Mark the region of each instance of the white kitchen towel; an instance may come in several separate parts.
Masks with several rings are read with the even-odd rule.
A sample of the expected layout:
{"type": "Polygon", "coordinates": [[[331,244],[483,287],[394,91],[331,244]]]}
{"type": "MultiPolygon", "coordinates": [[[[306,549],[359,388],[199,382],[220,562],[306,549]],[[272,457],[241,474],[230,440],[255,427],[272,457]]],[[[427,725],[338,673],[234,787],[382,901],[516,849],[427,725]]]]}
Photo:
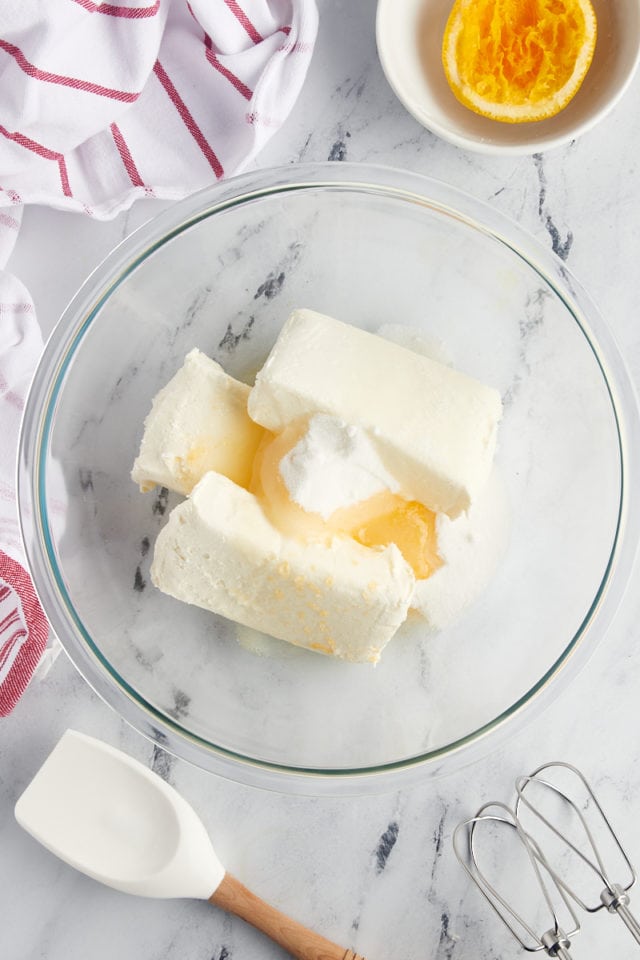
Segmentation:
{"type": "Polygon", "coordinates": [[[5,269],[19,229],[23,204],[34,203],[82,212],[101,219],[113,217],[139,197],[178,199],[245,168],[285,120],[300,91],[310,61],[317,30],[316,0],[122,0],[117,3],[77,0],[0,0],[0,717],[11,711],[28,683],[46,646],[49,627],[24,567],[17,520],[14,477],[19,425],[28,385],[43,346],[33,304],[23,285],[5,269]]]}
{"type": "Polygon", "coordinates": [[[41,203],[108,219],[140,196],[179,198],[245,167],[285,120],[304,82],[317,31],[317,13],[314,0],[150,0],[115,4],[83,0],[0,0],[0,203],[41,203]]]}
{"type": "Polygon", "coordinates": [[[0,458],[0,717],[5,716],[12,710],[26,687],[47,645],[48,625],[30,580],[21,563],[22,551],[18,525],[14,482],[15,468],[15,455],[22,412],[34,365],[43,345],[30,296],[18,280],[2,269],[11,254],[20,225],[22,211],[19,207],[10,212],[0,209],[0,434],[2,438],[2,454],[0,458]]]}

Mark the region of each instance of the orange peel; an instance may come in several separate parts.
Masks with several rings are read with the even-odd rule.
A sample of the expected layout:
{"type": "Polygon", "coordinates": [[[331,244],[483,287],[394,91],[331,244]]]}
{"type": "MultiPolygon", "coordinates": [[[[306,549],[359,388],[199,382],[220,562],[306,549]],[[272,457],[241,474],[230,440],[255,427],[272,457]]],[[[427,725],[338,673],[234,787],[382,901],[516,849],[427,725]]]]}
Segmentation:
{"type": "Polygon", "coordinates": [[[455,0],[445,28],[442,49],[443,66],[449,84],[457,99],[473,111],[491,119],[512,123],[542,120],[559,113],[577,93],[592,61],[597,35],[596,15],[589,0],[455,0]]]}

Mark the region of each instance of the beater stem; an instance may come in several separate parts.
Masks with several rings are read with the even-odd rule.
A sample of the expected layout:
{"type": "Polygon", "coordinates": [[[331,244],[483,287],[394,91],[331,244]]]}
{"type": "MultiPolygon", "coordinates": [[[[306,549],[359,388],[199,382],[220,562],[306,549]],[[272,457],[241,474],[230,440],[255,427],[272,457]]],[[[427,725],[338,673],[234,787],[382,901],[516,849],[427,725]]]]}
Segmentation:
{"type": "Polygon", "coordinates": [[[634,937],[637,943],[640,943],[640,925],[628,907],[629,899],[627,892],[621,885],[615,883],[610,885],[601,892],[601,901],[609,912],[618,914],[634,937]]]}
{"type": "Polygon", "coordinates": [[[570,941],[563,931],[559,927],[548,931],[541,936],[541,944],[549,956],[555,958],[560,958],[560,960],[572,960],[569,953],[570,941]]]}
{"type": "Polygon", "coordinates": [[[617,914],[623,921],[633,936],[636,942],[640,944],[640,925],[629,909],[626,905],[620,904],[616,909],[617,914]]]}
{"type": "Polygon", "coordinates": [[[557,951],[552,955],[561,960],[572,960],[571,956],[568,951],[563,946],[558,946],[557,951]]]}

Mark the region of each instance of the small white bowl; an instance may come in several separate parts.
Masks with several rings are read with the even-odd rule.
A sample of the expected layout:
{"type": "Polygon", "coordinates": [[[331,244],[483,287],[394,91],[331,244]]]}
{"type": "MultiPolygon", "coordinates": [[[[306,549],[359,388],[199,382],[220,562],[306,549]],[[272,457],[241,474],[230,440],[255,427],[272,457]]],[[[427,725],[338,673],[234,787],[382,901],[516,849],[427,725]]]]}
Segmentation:
{"type": "Polygon", "coordinates": [[[450,89],[441,62],[442,39],[446,22],[453,5],[453,0],[378,0],[376,29],[378,52],[383,69],[393,90],[410,113],[426,128],[457,146],[484,153],[527,154],[549,149],[572,140],[591,128],[610,112],[630,84],[640,58],[640,5],[637,0],[592,0],[597,19],[598,33],[593,61],[580,89],[570,103],[557,116],[537,122],[510,124],[489,119],[475,113],[461,104],[450,89]]]}

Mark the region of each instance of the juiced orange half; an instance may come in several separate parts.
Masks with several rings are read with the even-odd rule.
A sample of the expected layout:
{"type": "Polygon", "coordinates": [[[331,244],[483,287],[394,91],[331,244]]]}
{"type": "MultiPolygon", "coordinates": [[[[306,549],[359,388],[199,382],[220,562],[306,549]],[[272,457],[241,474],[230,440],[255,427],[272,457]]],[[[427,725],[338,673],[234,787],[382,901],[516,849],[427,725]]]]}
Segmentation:
{"type": "Polygon", "coordinates": [[[488,118],[513,123],[541,120],[555,115],[567,105],[577,92],[592,61],[597,35],[596,16],[589,0],[456,0],[447,22],[443,38],[442,57],[445,74],[454,94],[466,107],[488,118]]]}

